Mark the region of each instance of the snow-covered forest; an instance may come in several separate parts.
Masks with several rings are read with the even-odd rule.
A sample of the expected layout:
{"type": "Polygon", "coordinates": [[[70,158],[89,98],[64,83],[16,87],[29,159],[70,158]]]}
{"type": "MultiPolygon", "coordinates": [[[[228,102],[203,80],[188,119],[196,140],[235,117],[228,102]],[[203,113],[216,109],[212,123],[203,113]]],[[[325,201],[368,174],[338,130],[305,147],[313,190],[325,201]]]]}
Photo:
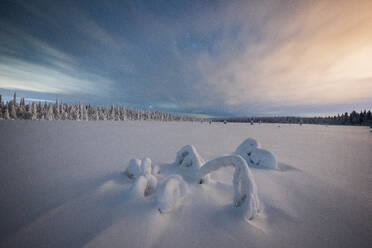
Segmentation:
{"type": "Polygon", "coordinates": [[[287,116],[265,117],[242,117],[220,118],[215,118],[214,121],[221,122],[227,121],[228,122],[238,122],[247,123],[251,122],[258,123],[277,123],[300,124],[312,124],[335,125],[355,125],[368,126],[372,125],[372,115],[371,110],[365,110],[358,112],[354,110],[349,113],[347,112],[331,116],[304,117],[292,116],[287,116]]]}
{"type": "Polygon", "coordinates": [[[119,106],[115,105],[109,106],[99,106],[85,105],[80,103],[74,104],[60,103],[57,99],[55,103],[36,101],[26,104],[25,99],[21,98],[18,104],[16,94],[15,92],[12,100],[4,103],[0,94],[0,119],[11,120],[21,119],[36,120],[109,120],[116,121],[139,120],[179,121],[199,121],[203,118],[188,115],[174,114],[168,112],[156,111],[152,111],[141,109],[129,108],[125,106],[119,106]]]}

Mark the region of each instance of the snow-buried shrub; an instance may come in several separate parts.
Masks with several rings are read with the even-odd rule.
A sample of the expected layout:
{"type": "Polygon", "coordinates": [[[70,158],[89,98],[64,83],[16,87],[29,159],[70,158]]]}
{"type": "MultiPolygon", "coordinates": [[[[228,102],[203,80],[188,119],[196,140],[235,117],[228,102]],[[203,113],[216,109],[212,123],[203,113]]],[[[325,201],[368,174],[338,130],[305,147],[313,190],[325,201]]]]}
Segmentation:
{"type": "Polygon", "coordinates": [[[277,162],[275,157],[270,151],[263,149],[260,148],[260,145],[255,139],[251,138],[247,138],[243,143],[238,146],[235,152],[237,154],[241,156],[245,159],[249,166],[253,167],[262,168],[277,169],[277,162]]]}
{"type": "Polygon", "coordinates": [[[170,176],[160,187],[157,193],[157,199],[158,209],[160,213],[166,213],[172,211],[179,203],[182,198],[186,195],[188,191],[188,187],[187,185],[180,176],[170,176]]]}
{"type": "Polygon", "coordinates": [[[129,166],[127,168],[124,172],[125,175],[130,179],[137,179],[141,174],[141,170],[140,166],[141,164],[141,160],[139,159],[131,159],[129,162],[129,166]]]}
{"type": "Polygon", "coordinates": [[[128,176],[128,178],[135,179],[135,182],[132,187],[132,194],[137,197],[143,196],[147,196],[155,192],[157,188],[158,182],[156,177],[152,174],[152,170],[151,161],[148,157],[142,160],[136,159],[131,159],[128,167],[124,174],[128,176]]]}
{"type": "Polygon", "coordinates": [[[222,167],[231,166],[235,167],[233,179],[234,193],[234,203],[235,207],[242,208],[244,213],[244,218],[247,220],[251,220],[258,214],[260,207],[259,201],[257,193],[257,187],[254,180],[253,176],[245,160],[241,156],[237,155],[230,155],[217,158],[206,163],[200,168],[199,175],[200,179],[200,183],[204,183],[204,178],[210,173],[222,167]]]}
{"type": "Polygon", "coordinates": [[[183,169],[183,173],[182,174],[186,179],[190,180],[194,180],[194,181],[198,179],[198,174],[199,170],[205,162],[204,160],[199,154],[196,149],[193,145],[186,145],[177,152],[177,154],[175,164],[179,166],[183,169]]]}
{"type": "Polygon", "coordinates": [[[196,149],[193,145],[186,145],[177,152],[176,160],[176,164],[182,167],[193,167],[198,169],[205,163],[204,159],[200,156],[196,149]]]}

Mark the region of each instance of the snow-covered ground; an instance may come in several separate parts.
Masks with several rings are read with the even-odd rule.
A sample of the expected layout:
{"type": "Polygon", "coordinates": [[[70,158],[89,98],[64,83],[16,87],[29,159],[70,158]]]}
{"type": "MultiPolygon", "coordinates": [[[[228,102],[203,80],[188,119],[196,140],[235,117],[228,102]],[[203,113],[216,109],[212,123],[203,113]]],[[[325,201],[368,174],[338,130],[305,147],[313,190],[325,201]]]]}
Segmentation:
{"type": "Polygon", "coordinates": [[[318,126],[306,125],[270,125],[185,123],[135,122],[13,121],[0,121],[0,247],[265,247],[372,247],[372,134],[367,127],[318,126]],[[181,176],[186,169],[175,164],[177,152],[186,145],[193,145],[201,157],[206,161],[234,153],[238,146],[248,137],[256,139],[264,149],[275,155],[278,169],[249,168],[255,182],[261,210],[253,220],[247,221],[242,218],[241,209],[234,207],[233,167],[224,167],[210,174],[210,183],[199,184],[190,180],[183,180],[181,176]],[[152,168],[142,176],[141,182],[130,179],[123,173],[132,158],[151,158],[152,168]],[[156,190],[145,197],[140,194],[151,183],[156,190]]]}

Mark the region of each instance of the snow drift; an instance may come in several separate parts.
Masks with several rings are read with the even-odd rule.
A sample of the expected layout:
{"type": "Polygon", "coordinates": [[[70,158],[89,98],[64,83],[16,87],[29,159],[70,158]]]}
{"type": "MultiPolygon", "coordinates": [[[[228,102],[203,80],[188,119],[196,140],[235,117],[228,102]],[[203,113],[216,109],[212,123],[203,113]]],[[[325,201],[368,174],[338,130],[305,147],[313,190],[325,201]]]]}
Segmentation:
{"type": "Polygon", "coordinates": [[[167,178],[166,180],[161,186],[158,192],[157,193],[157,201],[158,207],[157,207],[160,213],[166,213],[171,211],[179,204],[183,197],[187,194],[188,190],[188,186],[187,185],[180,176],[175,175],[167,178]]]}
{"type": "Polygon", "coordinates": [[[262,168],[277,169],[277,162],[275,157],[270,151],[260,148],[260,145],[255,139],[251,138],[247,138],[244,142],[239,145],[236,150],[235,153],[241,156],[245,159],[249,166],[253,167],[262,168]]]}

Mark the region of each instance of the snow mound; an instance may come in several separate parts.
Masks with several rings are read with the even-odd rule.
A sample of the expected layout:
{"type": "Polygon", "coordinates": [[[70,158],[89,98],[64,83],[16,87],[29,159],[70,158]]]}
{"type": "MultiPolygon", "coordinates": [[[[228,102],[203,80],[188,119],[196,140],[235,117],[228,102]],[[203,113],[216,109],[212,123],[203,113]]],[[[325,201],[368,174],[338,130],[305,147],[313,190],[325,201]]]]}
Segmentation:
{"type": "Polygon", "coordinates": [[[158,181],[156,177],[153,175],[149,175],[147,176],[146,177],[147,181],[147,185],[144,192],[144,196],[147,196],[153,194],[156,190],[158,185],[158,181]]]}
{"type": "Polygon", "coordinates": [[[165,182],[163,183],[158,191],[157,195],[157,199],[158,209],[160,213],[166,213],[171,211],[175,208],[188,192],[188,187],[187,185],[180,176],[175,175],[167,178],[165,182]]]}
{"type": "Polygon", "coordinates": [[[260,145],[255,139],[251,138],[247,138],[243,143],[238,146],[235,152],[237,154],[241,156],[245,159],[249,166],[253,167],[262,168],[277,169],[277,162],[275,157],[270,151],[260,148],[261,146],[260,145]]]}
{"type": "Polygon", "coordinates": [[[243,209],[244,220],[252,220],[258,214],[260,210],[260,206],[259,199],[257,193],[257,187],[255,181],[251,172],[245,160],[241,156],[237,155],[230,155],[217,158],[209,161],[202,166],[199,172],[200,179],[200,183],[204,183],[204,178],[210,173],[222,167],[231,166],[235,168],[233,177],[234,195],[234,203],[235,207],[243,209]]]}
{"type": "Polygon", "coordinates": [[[128,178],[136,179],[132,187],[132,193],[135,197],[146,196],[153,194],[156,190],[158,185],[158,181],[155,175],[152,174],[152,170],[151,159],[147,158],[142,160],[136,159],[131,159],[128,167],[124,174],[128,176],[128,178]]]}
{"type": "Polygon", "coordinates": [[[277,169],[277,162],[275,157],[270,151],[263,149],[257,148],[252,152],[250,158],[252,159],[248,162],[252,163],[252,165],[257,167],[273,169],[277,169]]]}
{"type": "Polygon", "coordinates": [[[146,175],[145,176],[153,174],[152,173],[151,159],[147,158],[146,158],[142,160],[141,165],[141,171],[142,175],[146,175]]]}
{"type": "Polygon", "coordinates": [[[141,174],[141,169],[140,164],[141,166],[141,160],[139,159],[131,159],[129,162],[129,166],[127,168],[124,172],[125,175],[130,179],[137,179],[141,174]]]}
{"type": "Polygon", "coordinates": [[[145,176],[139,176],[133,185],[131,189],[131,193],[133,197],[138,198],[139,198],[145,195],[145,193],[147,186],[148,182],[145,176]]]}
{"type": "Polygon", "coordinates": [[[199,170],[205,162],[204,160],[199,154],[196,149],[193,145],[186,145],[177,152],[176,160],[175,163],[183,169],[185,169],[183,175],[185,178],[193,180],[197,180],[198,178],[198,174],[199,170]]]}
{"type": "Polygon", "coordinates": [[[191,167],[198,168],[198,169],[205,163],[204,159],[200,156],[196,149],[193,145],[186,145],[177,152],[176,163],[178,165],[181,167],[191,167]]]}

